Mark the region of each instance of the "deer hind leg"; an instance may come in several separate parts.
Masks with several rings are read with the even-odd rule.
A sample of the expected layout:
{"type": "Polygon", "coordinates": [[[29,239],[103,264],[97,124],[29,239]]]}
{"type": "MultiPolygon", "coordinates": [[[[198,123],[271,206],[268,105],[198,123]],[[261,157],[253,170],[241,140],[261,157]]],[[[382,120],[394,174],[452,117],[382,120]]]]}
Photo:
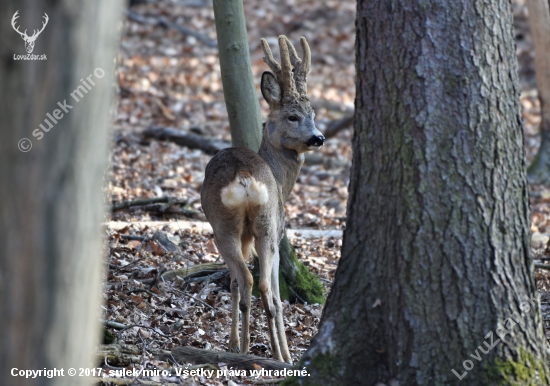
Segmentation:
{"type": "Polygon", "coordinates": [[[271,279],[272,293],[275,310],[275,322],[277,330],[277,334],[279,345],[283,360],[288,363],[292,364],[292,362],[288,347],[285,331],[283,317],[283,309],[280,297],[279,284],[279,255],[278,250],[274,257],[271,279]]]}
{"type": "Polygon", "coordinates": [[[242,246],[240,236],[228,234],[227,232],[215,232],[216,235],[221,235],[217,240],[216,244],[228,267],[232,278],[231,286],[232,302],[232,325],[230,339],[230,350],[237,350],[239,345],[237,337],[238,333],[238,310],[242,311],[242,326],[241,333],[240,352],[247,353],[250,344],[249,329],[250,312],[251,294],[253,281],[253,277],[248,268],[242,254],[242,246]]]}
{"type": "Polygon", "coordinates": [[[232,310],[232,319],[231,332],[229,342],[229,352],[240,352],[239,337],[238,329],[239,317],[239,310],[238,306],[240,298],[239,291],[238,283],[236,278],[231,271],[231,282],[230,289],[231,287],[232,310]]]}
{"type": "Polygon", "coordinates": [[[261,237],[256,237],[256,251],[258,254],[260,269],[260,276],[258,285],[263,305],[267,318],[272,351],[274,359],[281,361],[283,360],[280,349],[277,335],[276,318],[276,308],[274,302],[274,297],[272,283],[272,276],[274,257],[276,254],[278,257],[278,246],[273,236],[274,232],[264,231],[261,237]]]}
{"type": "Polygon", "coordinates": [[[240,268],[242,275],[246,278],[245,283],[245,287],[241,289],[240,295],[241,299],[239,303],[239,307],[242,313],[241,345],[242,353],[246,354],[248,351],[250,343],[250,321],[251,301],[251,297],[253,282],[253,277],[246,263],[250,257],[252,247],[253,235],[249,232],[247,227],[245,227],[241,236],[241,247],[243,259],[240,268]]]}

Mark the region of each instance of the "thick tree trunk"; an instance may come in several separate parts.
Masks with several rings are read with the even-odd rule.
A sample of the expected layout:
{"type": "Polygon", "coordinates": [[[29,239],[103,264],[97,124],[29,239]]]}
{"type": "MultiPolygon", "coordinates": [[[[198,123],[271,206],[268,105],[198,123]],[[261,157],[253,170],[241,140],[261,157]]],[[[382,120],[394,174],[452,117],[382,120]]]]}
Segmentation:
{"type": "Polygon", "coordinates": [[[541,105],[541,123],[540,127],[541,135],[541,144],[537,155],[530,166],[528,170],[530,181],[534,183],[542,183],[550,186],[550,20],[549,3],[545,0],[527,0],[526,2],[529,12],[529,17],[532,35],[535,48],[535,67],[538,92],[541,105]]]}
{"type": "Polygon", "coordinates": [[[67,369],[93,367],[94,346],[98,343],[101,331],[99,323],[100,286],[102,262],[100,227],[104,212],[101,187],[107,156],[109,106],[113,92],[113,69],[118,40],[118,32],[122,3],[106,0],[66,2],[5,0],[1,2],[0,45],[0,123],[0,316],[0,377],[2,385],[84,385],[90,382],[84,377],[68,377],[67,369]],[[33,55],[46,55],[47,60],[15,60],[14,56],[26,54],[24,42],[8,22],[18,9],[20,18],[15,20],[20,30],[32,35],[32,30],[41,28],[44,12],[50,17],[48,23],[36,40],[33,55]],[[64,368],[65,376],[29,378],[19,375],[19,370],[44,370],[64,368]],[[75,93],[76,101],[70,94],[81,85],[80,95],[75,93]]]}
{"type": "Polygon", "coordinates": [[[529,300],[535,289],[529,252],[529,222],[525,163],[510,1],[499,0],[462,2],[439,0],[387,0],[377,1],[359,0],[357,14],[357,88],[355,130],[348,216],[341,259],[318,333],[300,365],[306,365],[311,376],[302,378],[302,385],[408,385],[547,385],[545,343],[538,302],[529,300]]]}

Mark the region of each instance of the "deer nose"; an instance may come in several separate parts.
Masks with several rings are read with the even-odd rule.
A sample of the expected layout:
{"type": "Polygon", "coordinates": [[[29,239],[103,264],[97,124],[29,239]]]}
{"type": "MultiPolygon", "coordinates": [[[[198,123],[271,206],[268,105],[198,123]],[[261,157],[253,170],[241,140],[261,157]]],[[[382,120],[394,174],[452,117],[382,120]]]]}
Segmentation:
{"type": "Polygon", "coordinates": [[[311,137],[306,143],[307,146],[314,146],[319,147],[323,145],[324,143],[325,137],[322,135],[315,136],[315,135],[311,137]]]}

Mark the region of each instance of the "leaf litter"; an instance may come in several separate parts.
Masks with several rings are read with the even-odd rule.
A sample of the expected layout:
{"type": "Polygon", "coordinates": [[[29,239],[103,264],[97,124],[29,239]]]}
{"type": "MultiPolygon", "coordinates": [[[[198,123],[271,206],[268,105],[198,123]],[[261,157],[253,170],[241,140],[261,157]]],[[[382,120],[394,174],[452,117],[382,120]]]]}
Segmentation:
{"type": "MultiPolygon", "coordinates": [[[[211,157],[196,149],[189,149],[170,143],[144,139],[140,132],[152,126],[172,127],[206,137],[231,141],[216,49],[203,42],[216,41],[215,26],[211,0],[162,0],[158,1],[136,1],[128,10],[144,20],[125,20],[121,47],[117,60],[118,93],[110,167],[105,195],[109,204],[136,199],[169,196],[186,203],[186,210],[201,212],[200,193],[205,167],[211,157]],[[161,18],[170,24],[183,26],[199,34],[198,38],[158,24],[161,18]]],[[[154,359],[152,352],[185,345],[221,351],[227,351],[231,322],[231,299],[228,276],[196,283],[177,276],[176,280],[158,280],[163,272],[200,264],[223,262],[213,242],[211,234],[196,227],[179,228],[177,224],[189,219],[136,207],[111,213],[109,220],[134,223],[121,229],[105,229],[105,251],[108,258],[108,270],[105,283],[103,319],[134,327],[121,331],[110,329],[120,343],[135,344],[141,352],[142,362],[135,367],[169,369],[174,364],[154,359]],[[153,237],[160,229],[179,250],[170,252],[153,237]],[[142,224],[149,221],[171,221],[176,223],[158,229],[142,224]]],[[[322,132],[331,121],[342,118],[353,109],[355,68],[354,43],[355,1],[286,0],[275,2],[261,1],[244,1],[253,73],[257,86],[262,72],[266,70],[259,41],[264,36],[273,45],[278,35],[285,34],[295,43],[303,34],[312,48],[312,69],[308,84],[318,127],[322,132]]],[[[352,132],[348,129],[341,132],[316,153],[318,161],[305,165],[285,206],[288,227],[295,229],[345,229],[345,213],[347,203],[352,132]]],[[[513,0],[513,7],[521,90],[521,102],[528,162],[534,157],[540,142],[540,108],[534,78],[533,47],[524,0],[513,0]]],[[[340,256],[342,240],[328,237],[307,238],[296,236],[291,240],[301,261],[320,277],[328,295],[340,256]]],[[[291,355],[294,362],[304,353],[317,330],[323,307],[317,304],[290,304],[284,301],[284,318],[291,355]]],[[[266,321],[259,299],[252,296],[250,353],[264,357],[271,357],[266,321]]],[[[542,186],[531,186],[531,219],[533,232],[550,233],[550,189],[542,186]]],[[[550,271],[536,270],[537,285],[543,297],[543,315],[548,327],[550,323],[550,271]]],[[[228,379],[166,377],[152,380],[176,384],[215,385],[227,384],[228,379]]],[[[230,377],[234,382],[251,383],[250,378],[230,377]]],[[[267,114],[267,107],[259,95],[263,116],[267,114]]],[[[544,250],[534,250],[534,257],[544,256],[544,250]]],[[[104,363],[104,370],[113,367],[104,363]]]]}

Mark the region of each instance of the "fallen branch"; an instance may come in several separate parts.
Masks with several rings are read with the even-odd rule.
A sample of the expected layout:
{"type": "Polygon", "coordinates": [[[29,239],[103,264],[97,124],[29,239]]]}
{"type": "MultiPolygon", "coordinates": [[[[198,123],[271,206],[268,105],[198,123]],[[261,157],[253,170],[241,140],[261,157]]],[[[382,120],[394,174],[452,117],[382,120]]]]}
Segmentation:
{"type": "Polygon", "coordinates": [[[154,353],[157,358],[161,360],[167,360],[171,356],[183,363],[218,363],[222,362],[227,364],[227,367],[232,367],[237,369],[254,370],[259,366],[267,370],[278,370],[291,369],[292,365],[272,359],[264,358],[252,355],[201,349],[193,347],[186,346],[174,348],[170,351],[163,351],[154,353]]]}
{"type": "Polygon", "coordinates": [[[112,321],[105,320],[101,320],[101,323],[106,327],[108,327],[119,330],[125,329],[128,327],[125,324],[112,321]]]}
{"type": "Polygon", "coordinates": [[[197,220],[206,221],[205,217],[201,212],[193,210],[187,209],[185,207],[191,204],[187,201],[172,197],[164,196],[163,197],[159,197],[140,199],[129,201],[125,201],[112,205],[111,210],[113,212],[120,210],[138,207],[143,211],[155,213],[162,215],[171,214],[176,215],[180,215],[197,220]],[[184,206],[183,208],[178,207],[175,205],[184,206]]]}
{"type": "Polygon", "coordinates": [[[160,215],[181,215],[185,217],[201,221],[206,221],[204,214],[198,211],[181,208],[170,205],[170,206],[159,204],[153,204],[141,207],[140,209],[146,212],[153,213],[160,215]]]}
{"type": "Polygon", "coordinates": [[[232,145],[228,142],[204,137],[191,133],[187,133],[168,127],[151,127],[144,130],[142,135],[146,138],[151,138],[159,140],[168,141],[193,149],[199,149],[210,155],[214,155],[219,151],[232,145]]]}
{"type": "Polygon", "coordinates": [[[164,196],[163,197],[143,198],[130,201],[124,201],[120,203],[113,204],[110,211],[115,211],[137,206],[143,206],[151,204],[160,203],[171,203],[181,205],[187,205],[188,203],[187,201],[178,199],[174,197],[164,196]]]}
{"type": "Polygon", "coordinates": [[[96,357],[100,358],[101,363],[107,358],[108,363],[116,365],[126,366],[130,364],[136,364],[141,362],[141,354],[137,346],[128,344],[111,344],[107,345],[100,345],[96,352],[96,357]]]}
{"type": "Polygon", "coordinates": [[[129,19],[136,22],[143,24],[151,25],[155,26],[156,25],[164,27],[164,28],[173,29],[181,33],[181,34],[194,37],[209,47],[216,48],[218,43],[204,35],[187,28],[180,25],[169,22],[162,16],[154,16],[153,21],[137,13],[132,11],[128,11],[127,14],[129,19]]]}
{"type": "Polygon", "coordinates": [[[131,241],[144,241],[146,237],[144,236],[136,235],[120,234],[121,239],[131,241]]]}
{"type": "Polygon", "coordinates": [[[535,263],[535,268],[550,270],[550,264],[535,263]]]}
{"type": "Polygon", "coordinates": [[[178,276],[184,279],[199,276],[196,274],[205,273],[210,273],[219,271],[225,268],[225,263],[207,263],[205,264],[201,264],[164,272],[161,276],[162,279],[167,280],[174,280],[178,276]]]}
{"type": "Polygon", "coordinates": [[[185,280],[189,283],[197,283],[205,281],[214,281],[219,279],[229,274],[229,270],[227,268],[210,275],[197,277],[187,279],[185,280]]]}

